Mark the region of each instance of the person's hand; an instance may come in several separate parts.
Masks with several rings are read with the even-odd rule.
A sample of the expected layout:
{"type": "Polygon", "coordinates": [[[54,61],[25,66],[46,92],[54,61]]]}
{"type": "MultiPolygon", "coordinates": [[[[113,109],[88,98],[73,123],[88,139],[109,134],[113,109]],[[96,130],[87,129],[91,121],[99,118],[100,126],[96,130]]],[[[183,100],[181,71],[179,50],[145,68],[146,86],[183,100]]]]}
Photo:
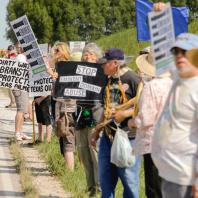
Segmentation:
{"type": "Polygon", "coordinates": [[[121,123],[126,117],[126,115],[125,111],[114,111],[116,112],[112,112],[112,116],[115,120],[117,123],[121,123]]]}
{"type": "Polygon", "coordinates": [[[92,134],[90,138],[90,143],[93,148],[96,148],[96,144],[98,139],[99,139],[99,132],[95,130],[92,134]]]}
{"type": "Polygon", "coordinates": [[[192,188],[192,192],[193,198],[198,198],[198,185],[193,185],[192,188]]]}
{"type": "Polygon", "coordinates": [[[58,73],[57,72],[53,72],[52,77],[53,80],[56,80],[58,77],[58,73]]]}
{"type": "Polygon", "coordinates": [[[162,2],[158,2],[160,3],[155,3],[153,9],[155,11],[162,11],[165,7],[166,4],[162,2]]]}
{"type": "Polygon", "coordinates": [[[41,97],[34,99],[35,103],[39,105],[40,105],[40,104],[44,99],[44,97],[41,97]]]}
{"type": "Polygon", "coordinates": [[[128,119],[128,128],[131,129],[137,126],[135,124],[134,122],[134,119],[130,119],[129,121],[128,119]]]}

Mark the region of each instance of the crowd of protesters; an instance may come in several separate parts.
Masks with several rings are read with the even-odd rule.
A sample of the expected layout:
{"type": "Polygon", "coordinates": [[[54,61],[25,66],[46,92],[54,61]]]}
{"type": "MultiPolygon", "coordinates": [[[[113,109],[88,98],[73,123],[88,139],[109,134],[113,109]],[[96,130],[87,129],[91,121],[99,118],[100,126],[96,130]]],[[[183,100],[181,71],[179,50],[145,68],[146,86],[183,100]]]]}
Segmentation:
{"type": "MultiPolygon", "coordinates": [[[[64,158],[67,169],[74,172],[74,153],[76,148],[83,166],[86,178],[88,196],[92,197],[101,192],[101,198],[115,198],[115,190],[119,178],[123,187],[123,198],[139,198],[139,174],[141,166],[141,157],[143,157],[145,180],[145,193],[147,198],[198,198],[198,61],[198,35],[187,33],[182,33],[178,37],[170,50],[174,57],[177,70],[167,71],[158,76],[156,71],[152,49],[150,46],[140,50],[139,56],[136,58],[137,72],[132,71],[126,64],[124,52],[117,48],[108,48],[103,55],[101,48],[95,43],[88,43],[84,48],[82,53],[72,54],[67,44],[63,42],[58,42],[54,44],[50,58],[45,58],[48,73],[55,82],[58,77],[57,64],[61,61],[80,61],[100,64],[108,80],[106,85],[103,89],[103,101],[99,102],[85,103],[82,107],[75,99],[53,99],[54,92],[49,96],[39,96],[34,98],[39,135],[37,142],[44,142],[44,132],[46,128],[46,140],[50,143],[53,127],[56,132],[64,125],[67,131],[64,136],[59,137],[60,151],[64,158]],[[134,159],[133,165],[128,166],[120,166],[112,163],[111,158],[112,147],[118,128],[126,133],[128,141],[131,146],[134,159]],[[82,125],[76,124],[76,117],[73,113],[78,113],[79,107],[81,114],[86,111],[90,112],[90,118],[86,122],[82,119],[82,125]],[[55,125],[51,122],[53,117],[55,125]]],[[[17,107],[15,122],[16,141],[32,139],[22,132],[22,126],[25,118],[32,119],[28,93],[18,90],[9,90],[10,103],[5,108],[17,107]]],[[[27,62],[21,47],[11,45],[3,55],[6,58],[13,58],[20,62],[27,62]]],[[[153,8],[156,12],[164,9],[164,3],[156,3],[153,8]]]]}

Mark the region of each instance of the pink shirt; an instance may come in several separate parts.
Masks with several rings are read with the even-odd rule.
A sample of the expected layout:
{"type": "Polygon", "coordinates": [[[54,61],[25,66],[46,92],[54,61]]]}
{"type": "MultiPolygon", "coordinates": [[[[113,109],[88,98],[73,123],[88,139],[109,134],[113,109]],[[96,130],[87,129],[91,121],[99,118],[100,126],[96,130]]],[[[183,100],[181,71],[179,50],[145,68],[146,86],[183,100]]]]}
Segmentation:
{"type": "Polygon", "coordinates": [[[134,121],[137,128],[135,141],[134,148],[134,153],[137,154],[144,154],[151,153],[151,143],[154,130],[154,127],[156,123],[159,118],[164,106],[170,90],[172,85],[172,79],[169,77],[165,77],[163,78],[156,78],[146,83],[143,89],[138,103],[139,107],[139,111],[137,116],[136,116],[134,121]]]}

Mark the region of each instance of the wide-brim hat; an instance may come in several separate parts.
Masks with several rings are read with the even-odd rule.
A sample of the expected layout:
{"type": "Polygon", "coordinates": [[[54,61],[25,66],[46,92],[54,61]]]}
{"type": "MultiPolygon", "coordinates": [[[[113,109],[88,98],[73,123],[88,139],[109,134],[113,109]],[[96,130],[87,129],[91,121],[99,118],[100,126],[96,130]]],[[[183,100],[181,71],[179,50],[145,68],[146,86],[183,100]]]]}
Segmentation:
{"type": "Polygon", "coordinates": [[[198,68],[198,48],[194,49],[193,49],[186,52],[186,56],[191,63],[193,65],[198,68]]]}
{"type": "Polygon", "coordinates": [[[156,76],[156,69],[153,62],[153,58],[151,53],[147,53],[149,54],[144,54],[137,57],[136,59],[136,63],[139,70],[145,74],[149,76],[153,76],[152,77],[156,76]]]}

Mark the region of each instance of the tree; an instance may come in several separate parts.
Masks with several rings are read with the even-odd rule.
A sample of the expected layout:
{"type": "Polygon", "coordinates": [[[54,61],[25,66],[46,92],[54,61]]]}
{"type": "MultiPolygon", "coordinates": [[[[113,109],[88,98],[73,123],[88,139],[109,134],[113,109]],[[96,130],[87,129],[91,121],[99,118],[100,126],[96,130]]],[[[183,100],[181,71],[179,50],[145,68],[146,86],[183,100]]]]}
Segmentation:
{"type": "MultiPolygon", "coordinates": [[[[26,14],[30,22],[32,28],[39,42],[47,42],[51,40],[52,34],[52,26],[53,22],[51,18],[48,14],[46,7],[44,6],[40,3],[35,1],[34,4],[32,0],[25,0],[27,1],[19,0],[10,0],[8,5],[7,8],[8,13],[7,16],[7,21],[10,26],[9,22],[17,18],[26,14]]],[[[7,38],[11,40],[12,42],[16,42],[16,37],[15,37],[13,32],[10,27],[7,32],[7,38]]]]}

